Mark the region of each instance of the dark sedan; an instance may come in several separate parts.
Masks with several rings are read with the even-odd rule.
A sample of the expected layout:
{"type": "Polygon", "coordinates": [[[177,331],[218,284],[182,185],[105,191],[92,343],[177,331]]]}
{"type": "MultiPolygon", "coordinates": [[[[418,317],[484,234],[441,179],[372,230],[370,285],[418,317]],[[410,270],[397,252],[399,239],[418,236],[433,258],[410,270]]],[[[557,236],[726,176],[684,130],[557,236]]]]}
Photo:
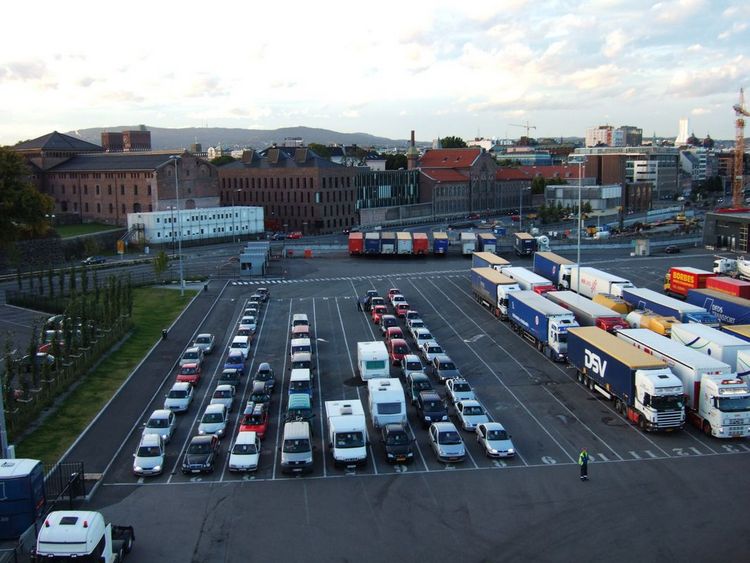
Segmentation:
{"type": "Polygon", "coordinates": [[[186,474],[195,473],[210,473],[214,471],[219,452],[219,438],[215,435],[205,435],[203,436],[196,436],[192,438],[184,456],[182,466],[182,472],[186,474]]]}

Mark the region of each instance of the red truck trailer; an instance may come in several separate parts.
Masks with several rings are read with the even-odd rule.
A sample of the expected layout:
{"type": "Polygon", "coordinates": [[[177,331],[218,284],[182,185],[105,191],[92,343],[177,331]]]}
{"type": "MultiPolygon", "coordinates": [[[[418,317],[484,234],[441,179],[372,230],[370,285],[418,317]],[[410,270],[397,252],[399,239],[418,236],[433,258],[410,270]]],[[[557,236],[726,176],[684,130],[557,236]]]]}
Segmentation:
{"type": "Polygon", "coordinates": [[[364,253],[364,237],[363,233],[359,232],[349,232],[348,249],[350,255],[360,255],[364,253]]]}
{"type": "Polygon", "coordinates": [[[707,280],[717,275],[713,272],[691,267],[671,267],[665,276],[663,291],[665,294],[684,299],[686,298],[689,290],[694,289],[706,289],[707,280]]]}
{"type": "Polygon", "coordinates": [[[746,299],[750,299],[750,282],[744,280],[722,276],[718,276],[707,279],[706,283],[706,289],[711,289],[734,296],[746,299]]]}

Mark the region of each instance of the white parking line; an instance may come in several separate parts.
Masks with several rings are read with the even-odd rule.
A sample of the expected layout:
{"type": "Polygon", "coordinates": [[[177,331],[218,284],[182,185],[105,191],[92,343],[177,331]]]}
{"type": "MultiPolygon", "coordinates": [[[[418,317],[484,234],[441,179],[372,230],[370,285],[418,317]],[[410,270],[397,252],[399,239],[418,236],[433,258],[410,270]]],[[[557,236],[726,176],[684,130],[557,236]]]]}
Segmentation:
{"type": "MultiPolygon", "coordinates": [[[[279,446],[279,439],[281,432],[282,408],[287,359],[289,356],[287,347],[291,343],[287,337],[284,349],[284,359],[282,369],[282,379],[280,383],[279,394],[279,402],[277,418],[277,423],[276,436],[274,442],[274,459],[272,476],[275,480],[276,476],[277,463],[279,456],[277,450],[279,446]]],[[[288,312],[287,327],[291,327],[292,311],[292,299],[290,299],[288,312]]]]}
{"type": "MultiPolygon", "coordinates": [[[[321,451],[325,458],[325,435],[323,409],[323,400],[322,387],[320,373],[320,357],[319,350],[316,349],[315,359],[316,363],[316,370],[315,377],[318,389],[318,406],[320,427],[321,445],[321,451]]],[[[315,300],[313,300],[313,338],[317,343],[317,317],[316,313],[315,300]]],[[[325,460],[323,458],[323,473],[325,477],[327,474],[327,470],[325,460]]],[[[312,421],[310,423],[312,426],[312,421]]]]}

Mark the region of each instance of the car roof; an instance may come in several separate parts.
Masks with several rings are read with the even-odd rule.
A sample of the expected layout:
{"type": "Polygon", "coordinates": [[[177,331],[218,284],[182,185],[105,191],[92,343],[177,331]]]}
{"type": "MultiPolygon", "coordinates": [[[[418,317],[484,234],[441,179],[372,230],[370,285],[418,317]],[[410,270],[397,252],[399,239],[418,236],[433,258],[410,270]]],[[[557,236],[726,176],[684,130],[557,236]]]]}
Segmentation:
{"type": "Polygon", "coordinates": [[[261,362],[258,367],[258,371],[263,371],[272,369],[271,368],[270,363],[266,362],[261,362]]]}
{"type": "Polygon", "coordinates": [[[149,433],[151,434],[143,434],[140,441],[140,446],[150,446],[161,445],[161,436],[157,434],[149,433]]]}
{"type": "Polygon", "coordinates": [[[308,352],[295,352],[292,356],[292,361],[296,361],[311,360],[312,355],[308,352]]]}
{"type": "Polygon", "coordinates": [[[435,422],[431,424],[439,431],[455,431],[457,432],[456,426],[451,422],[435,422]]]}
{"type": "Polygon", "coordinates": [[[486,422],[480,424],[484,425],[488,430],[505,430],[502,424],[498,422],[486,422]]]}
{"type": "Polygon", "coordinates": [[[201,348],[196,346],[190,346],[184,351],[187,352],[200,352],[201,350],[201,348]]]}
{"type": "Polygon", "coordinates": [[[182,365],[182,368],[188,368],[192,367],[193,368],[197,368],[198,366],[199,365],[195,362],[190,362],[182,365]]]}
{"type": "Polygon", "coordinates": [[[431,400],[440,400],[440,397],[438,393],[434,390],[423,390],[419,392],[419,396],[424,400],[430,399],[431,400]]]}
{"type": "Polygon", "coordinates": [[[402,424],[398,423],[388,423],[383,426],[384,431],[388,432],[403,431],[405,432],[405,428],[402,424]]]}
{"type": "Polygon", "coordinates": [[[412,381],[412,382],[423,379],[429,381],[429,379],[425,373],[421,372],[410,372],[409,376],[412,381]]]}
{"type": "Polygon", "coordinates": [[[429,330],[425,327],[419,327],[415,329],[416,334],[417,333],[426,333],[431,334],[429,330]]]}
{"type": "Polygon", "coordinates": [[[459,378],[455,378],[448,380],[448,384],[452,386],[453,386],[458,383],[461,384],[466,384],[470,385],[466,379],[461,377],[459,378]]]}
{"type": "Polygon", "coordinates": [[[156,409],[158,410],[154,410],[150,416],[150,418],[160,418],[169,417],[169,416],[172,412],[171,410],[167,409],[156,409]]]}
{"type": "Polygon", "coordinates": [[[199,333],[196,338],[206,337],[211,338],[213,335],[209,333],[199,333]]]}
{"type": "Polygon", "coordinates": [[[230,391],[234,389],[234,386],[227,384],[220,384],[222,385],[217,385],[215,391],[222,390],[228,390],[230,391]]]}
{"type": "Polygon", "coordinates": [[[187,382],[176,382],[172,385],[171,390],[187,390],[192,389],[192,387],[191,383],[187,382]]]}
{"type": "Polygon", "coordinates": [[[238,357],[244,364],[244,357],[243,357],[241,352],[239,351],[232,351],[227,355],[227,360],[229,360],[233,358],[237,359],[238,357]]]}
{"type": "Polygon", "coordinates": [[[411,354],[407,354],[404,359],[408,361],[419,361],[421,364],[421,360],[418,355],[409,353],[411,354]]]}
{"type": "Polygon", "coordinates": [[[307,408],[311,407],[311,403],[309,395],[305,394],[297,393],[289,396],[288,401],[288,408],[307,408]]]}
{"type": "Polygon", "coordinates": [[[206,442],[210,443],[216,437],[212,435],[200,435],[198,436],[193,436],[191,439],[190,443],[201,443],[206,442]]]}
{"type": "Polygon", "coordinates": [[[242,431],[244,432],[239,432],[235,441],[235,444],[242,444],[255,443],[257,435],[255,431],[242,431]]]}
{"type": "Polygon", "coordinates": [[[215,404],[210,404],[206,407],[205,412],[205,413],[218,411],[224,412],[226,407],[222,404],[218,404],[214,403],[215,404]]]}
{"type": "Polygon", "coordinates": [[[473,399],[464,399],[466,400],[458,401],[464,406],[483,406],[477,400],[473,399]]]}
{"type": "Polygon", "coordinates": [[[256,392],[265,391],[266,387],[264,382],[260,381],[254,381],[253,386],[252,393],[256,392]]]}
{"type": "Polygon", "coordinates": [[[448,355],[444,354],[438,354],[434,357],[434,361],[439,362],[452,362],[451,358],[448,355]]]}

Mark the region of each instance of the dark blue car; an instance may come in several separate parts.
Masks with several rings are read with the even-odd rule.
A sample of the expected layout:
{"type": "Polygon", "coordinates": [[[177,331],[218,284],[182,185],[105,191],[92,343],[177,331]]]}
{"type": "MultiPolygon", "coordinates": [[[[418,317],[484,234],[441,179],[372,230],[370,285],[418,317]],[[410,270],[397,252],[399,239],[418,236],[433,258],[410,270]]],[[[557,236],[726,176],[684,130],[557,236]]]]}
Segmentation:
{"type": "Polygon", "coordinates": [[[237,369],[243,377],[245,373],[245,365],[244,358],[241,352],[231,352],[228,356],[224,365],[224,369],[237,369]]]}

